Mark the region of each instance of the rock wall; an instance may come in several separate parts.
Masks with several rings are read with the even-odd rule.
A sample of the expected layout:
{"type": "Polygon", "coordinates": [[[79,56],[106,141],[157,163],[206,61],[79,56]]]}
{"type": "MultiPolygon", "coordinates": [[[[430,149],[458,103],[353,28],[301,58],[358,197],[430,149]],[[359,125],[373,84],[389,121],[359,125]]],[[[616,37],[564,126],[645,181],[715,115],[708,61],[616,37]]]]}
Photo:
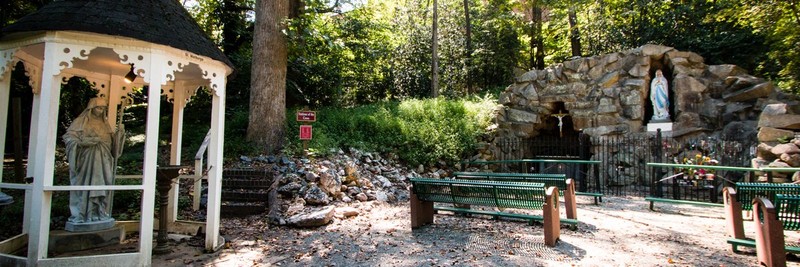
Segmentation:
{"type": "MultiPolygon", "coordinates": [[[[471,160],[492,160],[512,157],[519,152],[501,144],[500,140],[535,138],[543,133],[552,134],[554,125],[553,115],[564,112],[571,121],[569,131],[580,131],[591,136],[645,136],[653,133],[645,130],[653,111],[649,97],[650,83],[657,70],[662,70],[669,83],[670,116],[674,129],[664,135],[683,139],[706,137],[737,141],[746,144],[758,140],[757,158],[753,159],[752,166],[800,167],[800,141],[797,137],[800,130],[800,102],[796,96],[782,92],[770,81],[747,74],[745,70],[735,65],[706,65],[704,59],[696,53],[680,51],[670,47],[655,45],[645,45],[635,49],[591,57],[579,58],[551,66],[543,70],[533,70],[520,75],[500,96],[494,124],[479,142],[479,152],[471,160]]],[[[779,181],[799,180],[798,174],[784,173],[775,175],[779,181]]]]}
{"type": "Polygon", "coordinates": [[[772,82],[747,74],[745,70],[735,65],[706,65],[703,58],[696,53],[680,51],[670,47],[655,45],[645,45],[635,49],[591,57],[579,58],[551,66],[542,70],[532,70],[517,77],[515,83],[507,87],[499,98],[500,105],[496,113],[496,129],[493,135],[482,140],[485,145],[478,157],[484,159],[496,158],[491,151],[497,147],[490,144],[498,137],[532,138],[539,135],[542,130],[554,126],[546,121],[551,115],[561,112],[568,113],[574,131],[581,131],[592,136],[605,136],[646,134],[646,126],[652,114],[652,105],[649,99],[650,82],[656,70],[662,70],[669,83],[670,105],[670,118],[674,123],[672,132],[666,134],[675,137],[713,136],[728,139],[755,139],[758,127],[766,128],[757,134],[768,139],[798,129],[765,126],[758,122],[763,110],[769,104],[784,104],[787,116],[775,119],[800,121],[787,114],[800,114],[796,97],[782,92],[776,88],[772,82]],[[785,130],[780,133],[773,129],[785,130]]]}

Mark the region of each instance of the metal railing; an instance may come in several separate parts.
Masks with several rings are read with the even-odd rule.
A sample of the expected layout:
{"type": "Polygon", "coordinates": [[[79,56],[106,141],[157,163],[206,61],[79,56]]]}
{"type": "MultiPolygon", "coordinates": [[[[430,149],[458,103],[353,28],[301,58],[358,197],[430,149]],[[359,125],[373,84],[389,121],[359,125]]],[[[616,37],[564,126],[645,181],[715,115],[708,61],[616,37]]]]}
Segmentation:
{"type": "Polygon", "coordinates": [[[582,133],[577,136],[561,138],[557,136],[528,139],[516,138],[497,139],[496,160],[507,160],[545,158],[593,160],[602,162],[595,165],[583,166],[576,164],[566,164],[552,165],[538,168],[520,164],[510,164],[497,167],[503,171],[526,172],[552,172],[563,173],[575,178],[577,187],[609,195],[632,196],[672,196],[681,199],[717,202],[722,186],[729,181],[743,181],[743,173],[721,171],[717,173],[723,182],[707,180],[685,181],[681,179],[669,179],[659,185],[657,182],[667,176],[674,175],[672,170],[665,172],[645,165],[649,162],[673,163],[677,161],[682,163],[684,157],[698,153],[718,161],[718,165],[733,166],[750,166],[757,142],[743,143],[738,141],[709,138],[680,138],[662,137],[660,133],[643,135],[610,136],[590,137],[582,133]],[[681,183],[682,186],[664,186],[666,183],[681,183]]]}

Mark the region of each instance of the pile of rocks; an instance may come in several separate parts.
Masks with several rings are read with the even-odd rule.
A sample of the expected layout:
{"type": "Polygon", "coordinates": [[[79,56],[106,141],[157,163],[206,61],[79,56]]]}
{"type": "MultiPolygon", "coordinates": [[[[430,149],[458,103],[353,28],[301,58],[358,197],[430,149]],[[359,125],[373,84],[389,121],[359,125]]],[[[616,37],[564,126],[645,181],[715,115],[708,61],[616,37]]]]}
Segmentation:
{"type": "MultiPolygon", "coordinates": [[[[760,143],[757,149],[757,157],[752,160],[753,167],[776,167],[780,168],[793,167],[800,167],[800,139],[795,131],[800,131],[800,106],[783,103],[774,103],[766,106],[760,116],[758,124],[759,128],[758,137],[760,143]]],[[[791,182],[800,180],[800,172],[791,173],[783,172],[773,172],[774,182],[791,182]]],[[[767,178],[765,174],[761,174],[759,181],[766,181],[767,178]]]]}
{"type": "Polygon", "coordinates": [[[407,179],[414,177],[423,177],[436,178],[445,176],[452,171],[445,168],[425,168],[421,165],[415,169],[406,167],[398,163],[396,155],[390,154],[384,157],[377,153],[362,152],[356,149],[350,149],[348,153],[340,150],[325,158],[314,159],[281,157],[280,159],[261,156],[254,159],[242,157],[241,162],[252,167],[271,167],[275,174],[269,198],[270,208],[268,216],[272,224],[310,227],[328,224],[336,213],[341,213],[345,216],[354,216],[359,213],[347,207],[354,203],[367,201],[396,202],[408,201],[409,195],[407,179]],[[265,166],[253,166],[263,162],[265,166]]]}

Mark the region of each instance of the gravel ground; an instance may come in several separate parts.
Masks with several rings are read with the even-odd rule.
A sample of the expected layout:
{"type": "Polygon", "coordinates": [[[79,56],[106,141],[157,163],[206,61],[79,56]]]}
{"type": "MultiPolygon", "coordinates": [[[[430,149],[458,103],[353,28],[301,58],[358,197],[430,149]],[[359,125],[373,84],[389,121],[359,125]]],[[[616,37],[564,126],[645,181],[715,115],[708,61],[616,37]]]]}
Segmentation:
{"type": "MultiPolygon", "coordinates": [[[[339,215],[327,226],[309,229],[268,226],[262,216],[224,219],[221,231],[227,242],[224,248],[216,253],[204,254],[201,248],[191,246],[192,241],[176,244],[174,253],[154,256],[153,266],[757,266],[754,250],[746,248],[739,254],[732,253],[726,242],[723,208],[715,208],[657,203],[655,212],[648,209],[648,204],[641,198],[605,197],[600,206],[593,205],[591,198],[579,197],[578,218],[581,222],[576,231],[562,227],[561,238],[556,247],[546,247],[543,242],[543,227],[512,220],[493,220],[479,216],[463,217],[444,214],[435,216],[435,224],[411,231],[408,203],[389,204],[378,202],[368,202],[349,205],[361,211],[359,215],[349,218],[339,215]]],[[[746,236],[755,237],[753,221],[745,221],[746,236]]],[[[798,241],[800,234],[793,232],[787,234],[786,241],[798,241]]],[[[800,266],[796,259],[790,259],[789,266],[800,266]]]]}

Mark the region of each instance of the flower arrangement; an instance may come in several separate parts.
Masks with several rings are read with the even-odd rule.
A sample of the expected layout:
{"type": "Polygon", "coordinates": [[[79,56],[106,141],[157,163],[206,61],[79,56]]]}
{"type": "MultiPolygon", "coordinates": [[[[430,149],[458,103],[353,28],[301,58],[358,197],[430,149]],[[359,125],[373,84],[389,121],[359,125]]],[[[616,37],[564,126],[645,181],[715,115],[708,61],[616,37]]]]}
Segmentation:
{"type": "MultiPolygon", "coordinates": [[[[713,180],[715,176],[715,171],[712,169],[710,169],[692,167],[690,168],[678,168],[678,172],[683,173],[683,179],[692,179],[697,180],[702,179],[713,180]]],[[[719,164],[717,160],[699,153],[694,155],[694,158],[684,157],[681,164],[694,165],[702,165],[715,166],[719,164]]]]}

